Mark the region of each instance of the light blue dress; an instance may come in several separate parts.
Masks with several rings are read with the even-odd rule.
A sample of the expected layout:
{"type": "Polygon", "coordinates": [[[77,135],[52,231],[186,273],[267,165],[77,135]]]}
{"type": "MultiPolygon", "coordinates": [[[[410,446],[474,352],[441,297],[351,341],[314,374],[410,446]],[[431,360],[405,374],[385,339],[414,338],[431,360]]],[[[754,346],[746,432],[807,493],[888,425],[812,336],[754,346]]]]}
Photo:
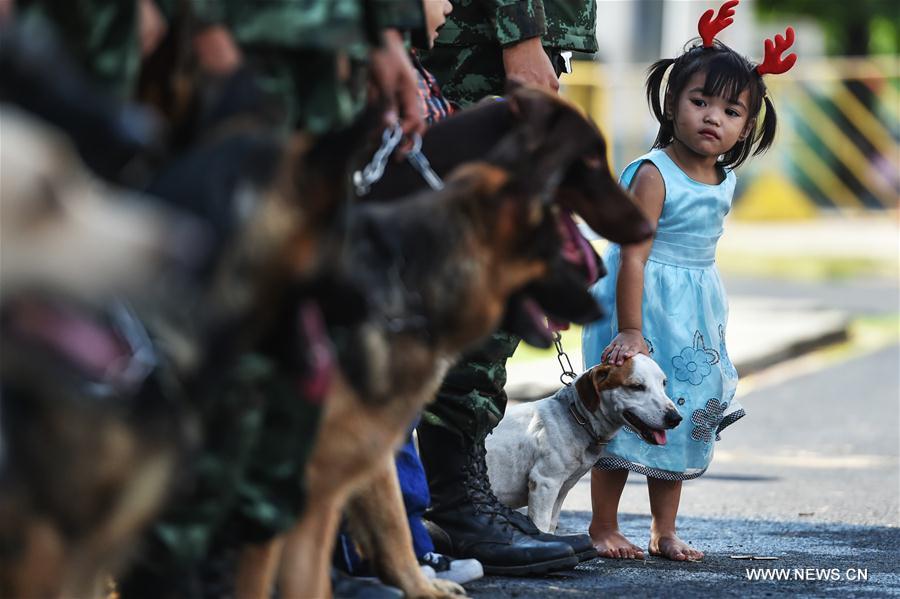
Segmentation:
{"type": "MultiPolygon", "coordinates": [[[[684,419],[679,426],[667,432],[667,445],[656,447],[645,442],[630,428],[624,427],[608,445],[595,466],[602,469],[625,468],[651,477],[669,480],[686,480],[702,475],[712,460],[714,443],[722,429],[744,416],[744,411],[734,398],[738,376],[724,346],[728,312],[726,294],[714,261],[717,242],[722,232],[724,219],[730,209],[735,185],[735,175],[728,170],[723,182],[715,186],[692,180],[661,150],[657,148],[627,166],[619,182],[627,188],[641,164],[649,160],[659,169],[665,184],[665,199],[652,248],[645,266],[642,311],[643,334],[653,358],[668,376],[667,392],[684,419]]],[[[615,291],[620,262],[620,248],[612,244],[603,258],[609,273],[590,289],[605,311],[606,316],[583,329],[583,355],[586,368],[599,363],[602,352],[619,330],[615,291]]]]}

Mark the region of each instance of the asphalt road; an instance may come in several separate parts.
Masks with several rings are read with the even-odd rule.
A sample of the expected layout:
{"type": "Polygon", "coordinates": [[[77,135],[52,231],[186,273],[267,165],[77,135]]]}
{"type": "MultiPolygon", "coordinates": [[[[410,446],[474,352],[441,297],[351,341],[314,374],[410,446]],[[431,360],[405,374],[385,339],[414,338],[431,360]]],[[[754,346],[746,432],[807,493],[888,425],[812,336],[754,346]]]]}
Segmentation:
{"type": "MultiPolygon", "coordinates": [[[[679,519],[680,535],[707,553],[702,563],[677,564],[654,557],[642,562],[596,560],[579,565],[575,571],[547,577],[521,579],[490,577],[466,586],[474,597],[556,597],[605,596],[672,597],[717,596],[867,597],[900,596],[900,401],[900,344],[836,360],[805,357],[750,377],[739,392],[748,416],[723,433],[712,467],[702,478],[685,483],[679,519]],[[788,576],[786,581],[749,580],[747,569],[768,569],[768,576],[788,576]],[[732,560],[733,554],[777,558],[768,561],[732,560]]],[[[757,280],[755,289],[762,294],[786,297],[819,297],[824,303],[858,314],[897,313],[897,284],[884,284],[774,285],[766,289],[757,280]]],[[[650,520],[644,478],[632,475],[622,497],[620,522],[627,537],[646,547],[650,520]]],[[[566,501],[560,529],[565,532],[585,532],[590,518],[589,484],[587,478],[575,486],[566,501]]],[[[748,283],[731,281],[729,291],[748,283]]]]}

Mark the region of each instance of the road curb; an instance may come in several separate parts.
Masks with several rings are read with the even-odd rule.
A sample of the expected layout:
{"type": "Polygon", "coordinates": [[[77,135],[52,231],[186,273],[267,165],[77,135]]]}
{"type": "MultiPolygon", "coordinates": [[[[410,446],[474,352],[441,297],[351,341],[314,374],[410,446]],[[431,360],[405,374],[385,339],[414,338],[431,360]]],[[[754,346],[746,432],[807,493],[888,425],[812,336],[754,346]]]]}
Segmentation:
{"type": "Polygon", "coordinates": [[[742,361],[736,362],[735,367],[741,377],[747,376],[785,361],[810,353],[827,346],[843,342],[849,340],[849,322],[843,326],[834,330],[824,331],[814,337],[796,342],[785,348],[767,355],[742,361]]]}
{"type": "MultiPolygon", "coordinates": [[[[744,377],[788,360],[796,358],[833,344],[846,341],[849,337],[850,318],[846,312],[824,308],[808,301],[746,296],[733,298],[728,330],[728,352],[740,376],[744,377]]],[[[559,366],[555,357],[509,364],[506,391],[510,400],[521,402],[531,401],[552,395],[561,387],[559,366]]],[[[583,370],[579,348],[567,348],[575,372],[583,370]]]]}

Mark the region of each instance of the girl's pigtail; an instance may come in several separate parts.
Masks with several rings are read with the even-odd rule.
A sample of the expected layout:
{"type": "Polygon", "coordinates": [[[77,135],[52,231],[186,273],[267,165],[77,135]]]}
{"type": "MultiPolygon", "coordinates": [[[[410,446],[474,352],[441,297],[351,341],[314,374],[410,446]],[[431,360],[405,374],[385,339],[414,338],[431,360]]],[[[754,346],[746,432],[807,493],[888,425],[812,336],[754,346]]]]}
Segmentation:
{"type": "Polygon", "coordinates": [[[767,94],[764,98],[765,110],[764,117],[755,150],[753,154],[755,156],[765,152],[773,143],[775,138],[777,119],[774,105],[767,94]]]}
{"type": "Polygon", "coordinates": [[[653,147],[658,148],[666,145],[671,142],[673,131],[671,120],[665,117],[665,99],[660,97],[665,75],[668,69],[674,64],[675,60],[670,58],[665,58],[657,61],[649,68],[646,83],[646,94],[648,103],[652,112],[660,124],[660,129],[653,147]]]}

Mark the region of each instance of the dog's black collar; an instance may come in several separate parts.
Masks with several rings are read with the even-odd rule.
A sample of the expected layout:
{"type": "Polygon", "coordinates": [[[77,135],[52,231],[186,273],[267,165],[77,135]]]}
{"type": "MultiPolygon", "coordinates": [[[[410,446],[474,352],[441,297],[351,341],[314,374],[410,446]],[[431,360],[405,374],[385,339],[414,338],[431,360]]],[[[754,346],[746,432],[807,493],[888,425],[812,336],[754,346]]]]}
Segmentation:
{"type": "Polygon", "coordinates": [[[576,423],[586,431],[591,439],[589,449],[597,450],[609,443],[609,440],[597,434],[591,425],[588,417],[582,411],[582,407],[581,402],[576,392],[571,394],[568,404],[568,410],[576,423]]]}

